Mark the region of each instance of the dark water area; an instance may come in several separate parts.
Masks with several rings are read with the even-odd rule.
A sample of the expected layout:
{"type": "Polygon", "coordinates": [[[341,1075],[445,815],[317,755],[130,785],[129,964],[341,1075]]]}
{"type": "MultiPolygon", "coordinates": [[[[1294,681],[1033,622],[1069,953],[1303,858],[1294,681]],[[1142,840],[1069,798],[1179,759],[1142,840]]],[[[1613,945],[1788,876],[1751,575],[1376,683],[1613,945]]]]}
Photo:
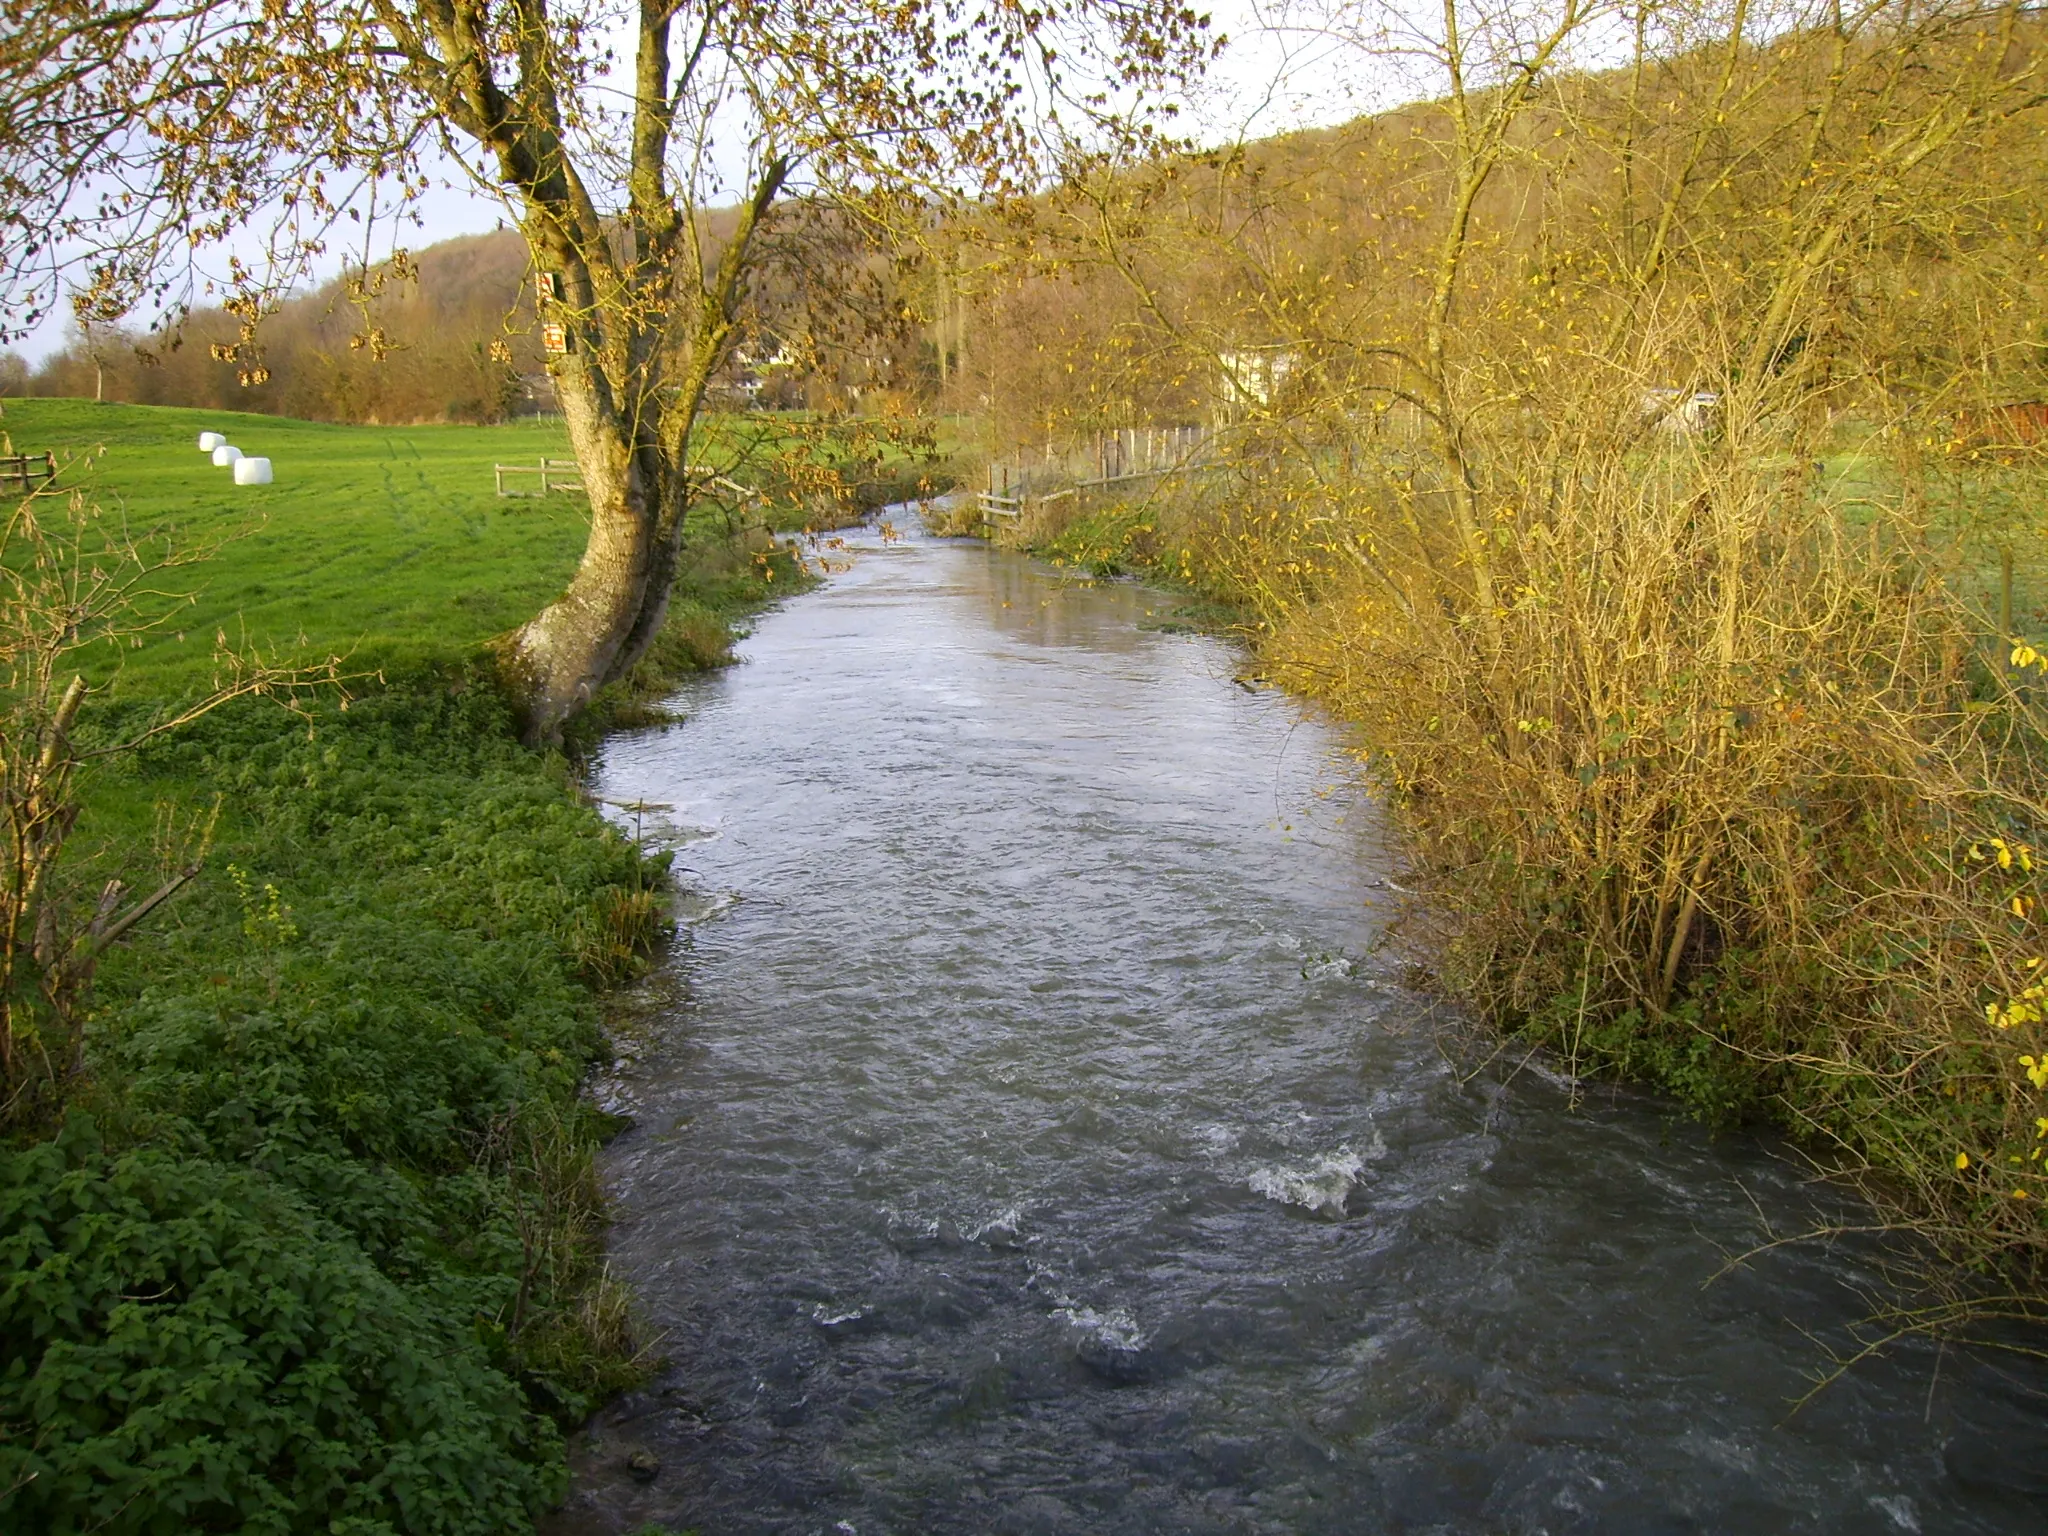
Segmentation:
{"type": "Polygon", "coordinates": [[[664,1337],[665,1370],[596,1417],[576,1451],[577,1484],[552,1531],[752,1533],[2048,1532],[2048,1374],[2021,1361],[1904,1344],[1791,1411],[1879,1288],[1862,1251],[1804,1244],[1719,1275],[1728,1254],[1845,1210],[1764,1143],[1709,1136],[1642,1095],[1570,1091],[1538,1068],[1478,1070],[1374,946],[1392,901],[1374,806],[1353,784],[1336,735],[1283,697],[1238,686],[1229,646],[1158,627],[1171,601],[1129,586],[1092,586],[977,545],[913,540],[863,551],[851,570],[761,620],[739,666],[684,693],[685,724],[614,737],[596,775],[610,800],[658,802],[645,827],[677,847],[684,930],[603,1093],[635,1121],[604,1162],[618,1209],[612,1260],[664,1337]]]}

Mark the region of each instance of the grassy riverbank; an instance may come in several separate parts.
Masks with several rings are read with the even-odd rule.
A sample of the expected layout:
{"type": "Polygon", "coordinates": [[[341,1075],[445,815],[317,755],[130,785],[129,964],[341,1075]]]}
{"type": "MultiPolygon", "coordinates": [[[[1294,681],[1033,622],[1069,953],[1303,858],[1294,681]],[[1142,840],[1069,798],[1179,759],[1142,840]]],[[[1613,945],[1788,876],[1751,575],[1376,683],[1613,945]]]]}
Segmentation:
{"type": "MultiPolygon", "coordinates": [[[[608,1128],[578,1089],[602,1051],[601,992],[642,966],[666,928],[664,858],[645,859],[582,798],[570,763],[521,748],[481,647],[560,587],[582,544],[571,502],[496,502],[488,468],[549,450],[544,427],[360,429],[60,402],[9,403],[5,425],[21,448],[83,449],[88,428],[107,442],[65,480],[134,523],[175,521],[182,544],[217,545],[170,622],[121,656],[81,715],[80,742],[107,744],[205,684],[218,631],[285,658],[344,652],[354,698],[315,694],[298,711],[247,698],[91,770],[61,871],[66,899],[87,905],[110,877],[147,887],[204,844],[204,872],[101,963],[80,1073],[0,1150],[0,1519],[8,1529],[503,1532],[522,1529],[563,1491],[562,1430],[637,1371],[627,1298],[606,1278],[593,1154],[608,1128]],[[235,489],[189,445],[201,426],[226,429],[278,463],[276,487],[235,489]]],[[[677,672],[726,660],[732,625],[802,580],[791,557],[705,527],[660,651],[606,710],[636,709],[677,672]]]]}
{"type": "MultiPolygon", "coordinates": [[[[1335,515],[1313,467],[1255,456],[1177,493],[1042,520],[1023,537],[1049,559],[1176,584],[1232,612],[1261,669],[1352,726],[1361,762],[1404,830],[1422,896],[1409,925],[1446,985],[1504,1032],[1550,1048],[1569,1070],[1647,1080],[1712,1122],[1765,1121],[1794,1132],[1824,1165],[1861,1180],[1886,1224],[1934,1243],[1955,1262],[1949,1279],[1905,1327],[2001,1315],[2044,1316],[2043,1129],[2048,1123],[2039,842],[2048,754],[2033,670],[2012,667],[1996,625],[1996,562],[1926,513],[1937,493],[1967,512],[1993,476],[2008,490],[2023,468],[1960,465],[1912,490],[1871,439],[1794,477],[1768,464],[1718,469],[1711,498],[1685,485],[1702,471],[1690,449],[1674,449],[1539,524],[1501,526],[1488,540],[1498,582],[1515,597],[1483,619],[1402,598],[1440,576],[1404,559],[1397,518],[1364,505],[1335,515]],[[1757,510],[1736,534],[1711,520],[1723,501],[1757,510]]],[[[2040,595],[2037,549],[2022,543],[2015,606],[2022,635],[2040,595]]]]}

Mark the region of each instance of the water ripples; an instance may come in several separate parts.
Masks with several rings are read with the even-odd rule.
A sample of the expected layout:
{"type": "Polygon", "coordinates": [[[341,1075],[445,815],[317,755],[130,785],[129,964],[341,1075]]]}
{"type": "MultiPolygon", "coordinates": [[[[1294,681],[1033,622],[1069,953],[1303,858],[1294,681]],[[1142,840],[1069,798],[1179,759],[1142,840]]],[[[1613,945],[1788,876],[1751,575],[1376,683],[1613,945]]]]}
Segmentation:
{"type": "Polygon", "coordinates": [[[616,737],[600,765],[608,800],[671,807],[649,832],[677,849],[683,936],[606,1099],[636,1119],[605,1160],[619,1212],[612,1258],[664,1335],[667,1368],[593,1421],[558,1530],[750,1533],[2044,1531],[2040,1374],[1908,1344],[1789,1413],[1832,1347],[1845,1347],[1879,1277],[1853,1245],[1801,1245],[1722,1274],[1727,1255],[1840,1210],[1789,1160],[1740,1137],[1714,1141],[1633,1094],[1575,1092],[1533,1063],[1475,1074],[1451,1063],[1430,1008],[1373,957],[1390,881],[1370,805],[1349,792],[1338,742],[1283,699],[1234,687],[1226,646],[1158,629],[1165,601],[1135,588],[1085,586],[974,546],[912,543],[865,552],[852,571],[763,619],[739,667],[685,694],[686,724],[616,737]]]}

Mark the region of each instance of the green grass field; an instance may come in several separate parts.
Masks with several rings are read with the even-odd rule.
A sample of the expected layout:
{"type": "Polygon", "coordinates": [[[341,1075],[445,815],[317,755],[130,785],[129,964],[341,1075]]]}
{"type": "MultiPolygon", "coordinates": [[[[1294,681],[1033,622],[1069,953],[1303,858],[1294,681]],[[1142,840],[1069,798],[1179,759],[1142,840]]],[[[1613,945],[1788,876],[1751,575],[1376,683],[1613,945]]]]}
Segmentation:
{"type": "MultiPolygon", "coordinates": [[[[1995,630],[2002,601],[2001,549],[2009,553],[2012,564],[2012,630],[2038,644],[2048,635],[2048,541],[2042,538],[2039,462],[1987,454],[1951,454],[1929,451],[1923,511],[1928,523],[1929,546],[1954,562],[1947,575],[1960,596],[1985,620],[1987,641],[1995,630]]],[[[1849,528],[1867,528],[1877,506],[1897,508],[1903,500],[1891,453],[1866,424],[1850,423],[1843,428],[1835,450],[1815,468],[1814,487],[1842,508],[1849,528]]]]}
{"type": "MultiPolygon", "coordinates": [[[[237,647],[314,661],[344,653],[351,671],[395,670],[460,654],[528,619],[565,586],[585,542],[589,515],[580,494],[499,498],[492,468],[571,456],[566,430],[558,420],[529,420],[499,425],[350,426],[248,414],[106,404],[70,399],[10,399],[0,419],[11,452],[56,454],[60,482],[126,518],[132,531],[167,530],[181,549],[216,548],[204,565],[175,573],[171,588],[193,600],[123,660],[114,694],[176,694],[209,678],[217,632],[237,647]],[[273,485],[243,488],[196,447],[199,433],[210,430],[274,464],[273,485]]],[[[777,417],[707,421],[705,457],[716,464],[748,459],[739,475],[751,483],[766,472],[762,441],[791,436],[777,417]]],[[[910,493],[930,466],[883,444],[880,461],[854,476],[863,505],[910,493]]],[[[706,504],[703,545],[728,539],[723,509],[706,504]]],[[[795,506],[770,513],[779,527],[801,527],[808,515],[795,506]]]]}
{"type": "Polygon", "coordinates": [[[345,651],[356,670],[392,667],[462,651],[525,620],[560,590],[573,570],[589,524],[580,496],[501,500],[494,493],[492,466],[569,456],[560,422],[382,428],[301,422],[265,416],[35,399],[7,401],[0,423],[18,452],[55,452],[61,483],[126,516],[133,530],[167,528],[181,547],[221,545],[218,555],[171,583],[196,601],[127,658],[116,691],[174,692],[208,675],[217,630],[260,647],[317,657],[345,651]],[[271,457],[277,480],[268,487],[239,487],[196,448],[197,435],[218,430],[246,453],[271,457]]]}

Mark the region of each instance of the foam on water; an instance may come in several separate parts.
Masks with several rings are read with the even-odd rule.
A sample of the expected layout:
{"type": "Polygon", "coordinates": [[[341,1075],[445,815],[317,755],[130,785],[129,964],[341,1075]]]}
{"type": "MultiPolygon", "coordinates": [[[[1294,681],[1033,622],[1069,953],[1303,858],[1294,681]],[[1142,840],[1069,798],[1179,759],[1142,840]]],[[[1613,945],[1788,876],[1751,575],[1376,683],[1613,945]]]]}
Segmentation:
{"type": "Polygon", "coordinates": [[[1011,1206],[979,1224],[966,1229],[965,1236],[971,1241],[981,1242],[992,1248],[1012,1248],[1020,1246],[1020,1230],[1023,1217],[1020,1208],[1011,1206]]]}
{"type": "Polygon", "coordinates": [[[1322,1156],[1306,1166],[1272,1166],[1255,1169],[1247,1181],[1251,1190],[1277,1202],[1298,1206],[1331,1219],[1345,1218],[1348,1194],[1364,1170],[1367,1159],[1347,1145],[1322,1156]]]}
{"type": "Polygon", "coordinates": [[[865,1320],[871,1316],[871,1308],[860,1306],[845,1310],[835,1310],[823,1303],[818,1303],[810,1310],[811,1321],[822,1329],[829,1330],[839,1329],[865,1320]]]}
{"type": "Polygon", "coordinates": [[[1071,1330],[1078,1346],[1084,1351],[1107,1350],[1129,1355],[1143,1351],[1150,1341],[1147,1333],[1125,1307],[1114,1307],[1105,1312],[1088,1306],[1069,1302],[1055,1307],[1053,1315],[1071,1330]]]}
{"type": "Polygon", "coordinates": [[[696,891],[685,889],[677,891],[671,907],[677,920],[687,925],[696,925],[712,922],[728,913],[740,900],[739,893],[728,891],[696,891]]]}

